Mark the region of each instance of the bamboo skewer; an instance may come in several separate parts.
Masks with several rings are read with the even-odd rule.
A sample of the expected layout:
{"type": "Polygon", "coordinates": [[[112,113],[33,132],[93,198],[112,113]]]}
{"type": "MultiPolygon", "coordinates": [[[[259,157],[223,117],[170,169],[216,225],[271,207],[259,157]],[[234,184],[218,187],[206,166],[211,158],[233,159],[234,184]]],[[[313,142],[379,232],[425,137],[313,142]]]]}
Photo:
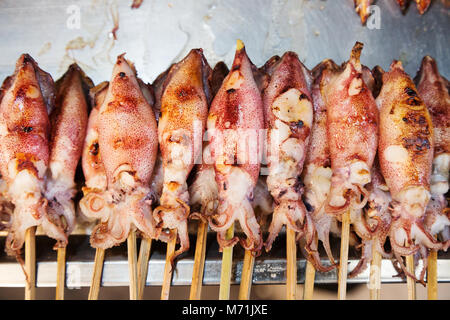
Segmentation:
{"type": "Polygon", "coordinates": [[[106,250],[97,248],[94,263],[94,268],[91,283],[91,285],[88,298],[90,300],[97,300],[98,298],[101,281],[103,269],[104,259],[105,255],[105,251],[106,250]]]}
{"type": "Polygon", "coordinates": [[[138,261],[138,272],[137,276],[138,280],[138,300],[142,300],[147,277],[148,273],[148,264],[151,250],[152,240],[148,238],[143,238],[140,245],[138,261]]]}
{"type": "Polygon", "coordinates": [[[129,289],[130,293],[130,300],[137,300],[138,296],[138,280],[137,261],[137,257],[136,236],[136,232],[137,231],[133,230],[129,233],[127,241],[128,258],[130,281],[129,289]]]}
{"type": "Polygon", "coordinates": [[[287,249],[286,260],[287,265],[286,272],[286,300],[296,300],[297,276],[297,261],[296,242],[295,231],[288,227],[286,229],[286,251],[287,249]]]}
{"type": "MultiPolygon", "coordinates": [[[[407,276],[407,282],[408,296],[408,300],[416,300],[416,284],[415,279],[411,278],[412,277],[407,276]]],[[[409,255],[407,256],[406,257],[406,267],[408,271],[409,272],[414,275],[415,274],[414,257],[413,255],[409,255]]]]}
{"type": "Polygon", "coordinates": [[[369,283],[370,295],[370,300],[380,300],[381,296],[381,271],[382,257],[380,253],[376,249],[376,241],[374,241],[372,247],[372,261],[370,267],[369,283]]]}
{"type": "Polygon", "coordinates": [[[202,283],[203,279],[205,261],[206,247],[208,224],[206,221],[199,221],[197,233],[197,236],[194,259],[193,272],[189,300],[200,300],[201,298],[202,283]]]}
{"type": "Polygon", "coordinates": [[[346,292],[348,261],[349,240],[350,224],[350,211],[348,210],[343,214],[342,219],[341,244],[340,253],[340,257],[338,275],[338,300],[346,300],[346,292]]]}
{"type": "Polygon", "coordinates": [[[66,247],[62,247],[64,248],[58,248],[57,251],[57,273],[56,292],[56,300],[64,300],[65,279],[66,263],[66,247]]]}
{"type": "Polygon", "coordinates": [[[173,272],[173,267],[171,263],[171,258],[175,252],[175,248],[177,239],[177,231],[178,230],[174,229],[170,231],[173,233],[173,237],[167,244],[167,249],[165,265],[161,295],[161,300],[168,300],[169,298],[170,288],[173,272]]]}
{"type": "Polygon", "coordinates": [[[251,250],[245,250],[245,253],[243,265],[241,277],[241,281],[238,298],[240,300],[249,300],[250,296],[252,281],[253,272],[255,257],[251,250]]]}
{"type": "Polygon", "coordinates": [[[438,291],[437,270],[437,251],[435,250],[431,250],[428,257],[427,278],[427,288],[428,300],[437,300],[438,296],[438,291]]]}
{"type": "Polygon", "coordinates": [[[36,227],[31,227],[26,230],[25,239],[25,269],[27,274],[27,278],[25,290],[25,300],[35,300],[35,293],[36,285],[35,287],[36,279],[36,248],[35,237],[36,227]]]}
{"type": "MultiPolygon", "coordinates": [[[[230,294],[231,274],[232,268],[232,264],[233,248],[234,247],[231,246],[223,248],[222,261],[221,275],[219,293],[219,300],[229,300],[230,294]]],[[[234,223],[227,231],[226,234],[226,240],[232,239],[234,235],[234,223]]]]}
{"type": "Polygon", "coordinates": [[[303,300],[312,300],[313,298],[314,287],[315,275],[315,269],[312,263],[308,261],[306,263],[305,277],[305,281],[303,295],[303,300]]]}

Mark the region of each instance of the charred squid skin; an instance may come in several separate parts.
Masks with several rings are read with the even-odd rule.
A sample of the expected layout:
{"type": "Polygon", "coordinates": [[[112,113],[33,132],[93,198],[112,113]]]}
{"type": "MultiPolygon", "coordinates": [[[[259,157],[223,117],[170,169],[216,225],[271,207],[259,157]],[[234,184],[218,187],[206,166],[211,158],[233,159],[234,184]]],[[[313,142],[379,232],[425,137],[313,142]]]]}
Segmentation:
{"type": "Polygon", "coordinates": [[[269,228],[269,236],[265,244],[266,251],[270,250],[272,243],[284,224],[298,232],[302,232],[304,226],[306,211],[302,201],[303,188],[300,179],[306,154],[309,144],[309,140],[313,119],[313,105],[308,83],[310,76],[309,72],[301,63],[295,53],[287,51],[280,60],[277,60],[272,67],[270,81],[264,91],[263,98],[266,126],[268,130],[268,164],[269,174],[267,178],[267,185],[274,199],[275,205],[272,222],[269,228]]]}
{"type": "Polygon", "coordinates": [[[355,11],[360,15],[361,21],[363,25],[366,23],[368,16],[369,18],[370,12],[369,8],[373,1],[374,0],[354,0],[355,11]]]}
{"type": "MultiPolygon", "coordinates": [[[[256,219],[251,203],[253,196],[253,191],[257,183],[260,169],[260,162],[250,157],[259,154],[257,150],[238,150],[238,139],[251,139],[251,133],[259,134],[259,130],[264,128],[264,119],[261,94],[253,76],[252,64],[247,56],[243,43],[239,40],[237,46],[235,58],[231,69],[213,100],[208,117],[207,126],[210,137],[211,154],[214,161],[215,178],[218,188],[218,197],[219,203],[216,213],[209,218],[211,229],[218,231],[218,242],[221,247],[233,245],[237,242],[237,238],[228,241],[224,239],[226,227],[231,226],[236,219],[240,221],[243,230],[248,238],[242,244],[256,252],[261,249],[262,241],[261,231],[256,219]]],[[[253,142],[259,139],[247,140],[253,142]]]]}
{"type": "Polygon", "coordinates": [[[16,255],[23,245],[26,230],[31,227],[40,225],[48,236],[64,244],[68,242],[61,219],[50,212],[47,212],[47,201],[42,195],[45,189],[44,182],[49,160],[49,146],[50,124],[47,111],[52,110],[55,98],[53,81],[50,75],[41,70],[31,56],[24,54],[18,59],[14,74],[6,79],[2,86],[0,96],[0,168],[1,174],[7,185],[7,197],[15,206],[9,225],[10,229],[6,243],[6,250],[9,254],[16,255]]]}
{"type": "MultiPolygon", "coordinates": [[[[397,259],[410,254],[418,253],[424,259],[422,247],[438,250],[443,248],[443,244],[435,239],[424,224],[425,211],[430,199],[430,179],[434,145],[432,120],[430,115],[410,77],[404,72],[400,62],[394,61],[391,66],[391,70],[383,75],[383,85],[377,102],[380,107],[380,139],[379,152],[381,169],[392,196],[392,224],[390,234],[390,239],[394,254],[397,259]]],[[[406,274],[404,264],[399,260],[400,265],[406,274]]]]}

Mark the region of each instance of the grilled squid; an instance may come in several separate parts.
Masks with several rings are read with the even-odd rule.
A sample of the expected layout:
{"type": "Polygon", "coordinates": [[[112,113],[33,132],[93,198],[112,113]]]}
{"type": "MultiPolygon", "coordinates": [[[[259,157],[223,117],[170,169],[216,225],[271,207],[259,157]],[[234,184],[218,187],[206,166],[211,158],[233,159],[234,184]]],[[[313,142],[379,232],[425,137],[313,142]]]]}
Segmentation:
{"type": "MultiPolygon", "coordinates": [[[[50,116],[51,127],[50,150],[50,155],[45,194],[48,204],[47,210],[51,216],[59,216],[64,218],[63,221],[66,234],[70,234],[74,228],[75,224],[75,208],[72,199],[76,193],[74,178],[77,166],[81,156],[88,122],[88,94],[89,90],[93,85],[92,81],[86,77],[82,70],[74,63],[59,81],[56,82],[57,97],[55,107],[50,116]]],[[[60,243],[61,247],[66,243],[60,243]]]]}
{"type": "Polygon", "coordinates": [[[269,235],[265,243],[266,251],[270,250],[273,242],[284,224],[299,233],[304,233],[307,212],[301,198],[303,193],[303,185],[300,179],[308,146],[313,118],[313,108],[311,95],[308,87],[309,73],[299,60],[296,54],[292,52],[286,52],[273,70],[270,82],[264,92],[263,98],[266,126],[268,130],[268,164],[269,174],[267,178],[267,184],[275,203],[272,221],[269,230],[269,235]]]}
{"type": "Polygon", "coordinates": [[[173,66],[167,74],[161,99],[161,115],[158,126],[158,134],[163,163],[163,179],[164,183],[159,206],[152,211],[154,218],[159,228],[168,229],[176,229],[180,242],[180,247],[171,258],[172,262],[175,257],[189,249],[189,241],[187,223],[190,212],[188,187],[186,182],[189,174],[201,155],[203,133],[205,129],[210,97],[209,79],[211,70],[204,57],[201,49],[195,49],[190,52],[186,58],[173,66]]]}
{"type": "MultiPolygon", "coordinates": [[[[210,148],[207,135],[204,140],[203,147],[202,163],[196,165],[196,170],[194,179],[192,183],[189,187],[190,201],[190,206],[194,209],[191,214],[191,218],[198,218],[207,220],[209,216],[213,214],[217,208],[218,202],[218,188],[215,179],[215,174],[213,162],[211,158],[210,148]]],[[[219,61],[212,71],[211,80],[211,96],[214,97],[220,88],[224,79],[229,71],[225,63],[219,61]]]]}
{"type": "MultiPolygon", "coordinates": [[[[417,9],[421,15],[425,13],[428,9],[431,3],[431,0],[415,0],[417,9]]],[[[400,7],[402,11],[405,11],[411,0],[397,0],[397,2],[400,7]]]]}
{"type": "Polygon", "coordinates": [[[354,0],[355,11],[360,15],[361,21],[363,25],[366,23],[368,16],[369,18],[370,12],[369,8],[373,1],[374,0],[354,0]]]}
{"type": "Polygon", "coordinates": [[[8,227],[9,231],[6,243],[6,250],[9,254],[16,255],[23,246],[26,229],[39,225],[48,236],[55,239],[61,243],[67,243],[67,236],[62,218],[47,210],[48,202],[43,196],[45,189],[44,180],[49,162],[49,147],[50,125],[48,114],[53,108],[55,98],[54,85],[51,76],[40,69],[35,61],[27,54],[23,54],[17,62],[14,74],[6,79],[1,87],[0,102],[0,172],[7,185],[6,197],[15,207],[8,227]]]}
{"type": "Polygon", "coordinates": [[[450,229],[449,212],[447,200],[445,196],[449,189],[450,155],[450,131],[449,127],[450,119],[450,97],[449,93],[450,85],[447,79],[440,75],[437,67],[437,63],[431,57],[427,56],[423,58],[420,70],[416,78],[417,88],[419,94],[430,112],[434,129],[434,152],[430,186],[431,198],[426,211],[425,220],[425,224],[432,235],[440,235],[442,241],[447,241],[447,247],[450,239],[450,229]]]}
{"type": "MultiPolygon", "coordinates": [[[[330,189],[332,172],[327,135],[327,107],[323,96],[326,83],[329,82],[329,78],[338,73],[339,67],[331,60],[324,60],[311,71],[314,79],[311,89],[311,94],[313,99],[314,117],[311,134],[309,149],[306,155],[305,164],[305,169],[303,173],[303,179],[305,186],[304,202],[311,216],[316,232],[318,240],[322,242],[327,255],[332,264],[336,265],[331,252],[329,237],[330,232],[336,224],[335,217],[326,213],[324,209],[326,200],[330,189]]],[[[309,253],[313,258],[315,269],[322,271],[328,270],[320,264],[320,257],[315,242],[312,242],[309,249],[309,253]]]]}
{"type": "MultiPolygon", "coordinates": [[[[395,61],[391,64],[390,71],[383,74],[382,79],[382,87],[377,101],[380,111],[380,130],[379,157],[381,170],[391,194],[392,199],[391,206],[392,223],[389,236],[392,249],[405,274],[415,279],[415,275],[408,273],[400,257],[418,253],[424,255],[428,249],[440,250],[442,246],[430,233],[424,224],[425,211],[430,198],[430,179],[433,156],[433,127],[431,117],[425,105],[419,96],[412,80],[403,70],[401,62],[395,61]]],[[[423,283],[424,271],[421,278],[423,283]]]]}
{"type": "Polygon", "coordinates": [[[211,228],[216,231],[220,248],[233,245],[240,240],[237,236],[229,240],[225,239],[226,230],[238,219],[247,239],[241,239],[241,245],[247,250],[259,253],[263,244],[260,227],[257,221],[251,204],[253,197],[254,188],[257,184],[260,168],[258,139],[259,131],[264,128],[262,101],[260,91],[254,79],[252,72],[252,65],[246,53],[243,43],[238,39],[234,61],[230,72],[224,80],[212,103],[207,123],[208,133],[210,137],[211,154],[214,160],[215,177],[218,187],[218,197],[219,203],[216,213],[209,218],[211,228]]]}
{"type": "Polygon", "coordinates": [[[387,259],[392,258],[392,253],[385,251],[384,246],[390,231],[391,222],[392,220],[389,206],[392,199],[390,195],[389,190],[380,171],[378,160],[377,157],[373,166],[371,175],[372,179],[366,190],[370,193],[366,208],[364,209],[367,223],[371,231],[371,239],[362,239],[362,255],[360,261],[349,274],[349,278],[355,277],[365,270],[367,266],[372,260],[373,254],[372,256],[373,245],[375,242],[375,249],[380,253],[382,257],[387,259]]]}
{"type": "Polygon", "coordinates": [[[87,188],[83,190],[85,194],[80,204],[84,214],[90,218],[99,219],[100,223],[94,228],[91,237],[91,246],[98,248],[107,249],[124,241],[132,228],[136,228],[149,238],[157,238],[159,234],[151,213],[151,198],[150,182],[157,152],[157,126],[153,111],[146,99],[140,87],[133,67],[125,60],[124,55],[120,55],[117,59],[109,86],[99,90],[97,94],[98,102],[91,114],[89,121],[85,147],[83,154],[83,167],[86,177],[87,188]],[[94,179],[98,180],[98,184],[93,183],[94,179]]]}
{"type": "Polygon", "coordinates": [[[350,220],[354,230],[361,239],[371,239],[371,234],[361,210],[367,202],[369,193],[364,186],[371,181],[371,168],[376,154],[378,138],[378,113],[376,104],[371,92],[364,81],[363,76],[363,69],[359,59],[363,45],[357,42],[353,48],[350,60],[346,63],[342,71],[331,77],[325,88],[325,98],[327,110],[327,136],[329,145],[332,173],[330,191],[324,209],[329,214],[335,215],[339,221],[346,210],[350,210],[350,220]]]}

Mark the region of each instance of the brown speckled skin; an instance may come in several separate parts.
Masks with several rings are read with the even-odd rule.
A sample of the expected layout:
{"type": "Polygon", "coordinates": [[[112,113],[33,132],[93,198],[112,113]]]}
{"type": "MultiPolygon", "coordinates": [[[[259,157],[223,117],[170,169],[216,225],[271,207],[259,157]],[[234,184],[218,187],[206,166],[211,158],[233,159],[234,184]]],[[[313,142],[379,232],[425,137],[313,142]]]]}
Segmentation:
{"type": "MultiPolygon", "coordinates": [[[[231,69],[213,100],[208,118],[208,130],[214,129],[223,133],[225,129],[237,130],[242,129],[249,129],[258,130],[264,128],[264,120],[262,100],[260,92],[252,73],[252,65],[245,51],[245,46],[236,51],[234,61],[231,69]],[[242,80],[239,87],[231,90],[227,89],[232,83],[235,76],[242,80]]],[[[255,164],[247,160],[240,164],[228,161],[238,156],[237,141],[228,138],[222,147],[215,133],[211,132],[210,144],[212,157],[216,160],[214,165],[217,183],[219,190],[219,207],[217,213],[217,219],[223,227],[217,228],[220,247],[232,245],[238,241],[236,237],[230,242],[224,242],[225,231],[232,224],[234,220],[238,219],[247,236],[247,243],[242,245],[251,250],[259,251],[263,244],[259,226],[249,203],[245,203],[245,208],[232,209],[232,199],[228,199],[226,186],[229,178],[228,174],[221,171],[222,161],[228,169],[238,168],[248,175],[250,186],[245,186],[246,192],[244,196],[249,200],[252,196],[252,192],[258,180],[260,165],[259,161],[255,164]],[[221,158],[225,160],[217,162],[221,158]]]]}
{"type": "Polygon", "coordinates": [[[140,89],[134,72],[129,66],[123,56],[119,56],[117,60],[105,99],[99,110],[98,124],[100,154],[105,168],[108,181],[108,185],[113,183],[117,177],[116,169],[123,164],[128,164],[135,173],[135,177],[145,186],[149,185],[158,146],[156,121],[152,109],[145,99],[140,89]]]}
{"type": "Polygon", "coordinates": [[[400,62],[393,62],[390,71],[383,74],[383,86],[377,100],[380,110],[380,136],[379,149],[381,170],[394,200],[399,192],[410,186],[422,186],[429,191],[431,169],[433,154],[433,126],[429,112],[417,93],[416,87],[411,79],[404,71],[400,62]],[[392,168],[384,157],[384,152],[390,145],[401,145],[405,147],[408,153],[407,163],[399,168],[392,168]],[[410,95],[406,92],[411,88],[410,95]],[[412,106],[407,102],[412,101],[412,106]]]}
{"type": "Polygon", "coordinates": [[[46,103],[54,100],[44,96],[41,86],[45,88],[46,93],[53,92],[50,88],[53,84],[53,80],[47,76],[41,77],[42,74],[48,75],[39,69],[36,62],[27,54],[23,54],[18,60],[14,74],[6,79],[2,87],[0,95],[0,171],[8,186],[8,198],[16,207],[13,214],[6,246],[7,252],[13,254],[22,247],[26,229],[44,223],[44,231],[50,236],[60,241],[67,241],[67,237],[61,228],[60,221],[54,220],[46,214],[47,201],[42,197],[44,176],[49,160],[49,143],[50,123],[47,112],[48,107],[46,103]],[[18,185],[14,186],[18,176],[23,171],[28,171],[30,177],[27,181],[26,192],[30,192],[26,198],[18,185]],[[42,83],[41,78],[46,83],[42,83]]]}
{"type": "Polygon", "coordinates": [[[351,97],[347,92],[352,81],[357,78],[362,78],[361,72],[357,70],[358,65],[361,67],[359,60],[360,51],[362,50],[362,44],[356,44],[353,50],[351,58],[341,73],[332,79],[327,87],[326,97],[327,103],[327,126],[328,130],[327,135],[329,144],[332,170],[348,167],[355,160],[360,160],[366,163],[369,168],[372,166],[377,149],[378,137],[378,130],[377,126],[378,118],[378,113],[375,101],[370,91],[363,80],[361,92],[351,97]],[[346,76],[346,68],[350,68],[350,74],[346,76]]]}
{"type": "Polygon", "coordinates": [[[196,158],[200,156],[202,151],[202,137],[205,129],[209,102],[211,98],[209,83],[212,70],[204,57],[201,49],[193,49],[183,60],[171,67],[165,79],[161,100],[161,114],[158,125],[158,135],[162,157],[164,186],[160,200],[160,206],[155,209],[153,215],[161,228],[177,229],[180,240],[181,248],[175,252],[171,258],[172,262],[176,256],[189,249],[189,240],[187,230],[187,225],[189,196],[186,181],[190,172],[194,166],[196,158]],[[184,159],[180,159],[179,155],[173,150],[183,149],[184,159]],[[195,128],[194,125],[200,125],[200,128],[195,128]]]}
{"type": "MultiPolygon", "coordinates": [[[[217,93],[213,101],[210,109],[209,118],[216,117],[215,126],[218,130],[231,129],[260,129],[264,128],[264,119],[261,95],[252,74],[251,63],[248,58],[244,48],[241,50],[237,51],[235,57],[231,71],[224,80],[221,88],[217,93]],[[235,70],[239,70],[245,80],[239,89],[232,92],[227,92],[224,85],[229,81],[231,73],[235,70]],[[229,121],[229,127],[224,125],[229,121]]],[[[260,164],[251,164],[247,162],[239,166],[248,173],[256,185],[259,173],[260,164]]],[[[213,157],[217,159],[220,155],[216,153],[215,143],[216,141],[212,136],[211,143],[213,157]]],[[[236,154],[237,150],[230,150],[226,144],[223,153],[236,154]]],[[[220,174],[215,176],[218,181],[223,179],[220,174]]],[[[234,147],[233,143],[228,145],[234,147]]]]}
{"type": "Polygon", "coordinates": [[[1,137],[1,167],[2,175],[10,184],[16,175],[8,170],[7,165],[10,160],[16,158],[19,154],[23,154],[29,157],[37,160],[41,160],[48,166],[49,154],[49,142],[50,124],[45,103],[40,90],[40,85],[36,77],[36,69],[37,65],[31,57],[27,55],[22,55],[17,62],[15,73],[12,78],[4,81],[9,82],[9,86],[2,86],[2,98],[0,108],[0,113],[2,125],[9,131],[1,137]],[[35,98],[28,97],[26,93],[30,88],[39,92],[35,98]],[[24,128],[32,128],[30,132],[25,132],[24,128]]]}
{"type": "Polygon", "coordinates": [[[423,100],[431,115],[434,128],[434,139],[435,145],[434,152],[435,156],[444,153],[450,153],[450,96],[449,92],[450,86],[448,80],[441,76],[438,70],[436,61],[432,58],[427,56],[423,58],[420,70],[416,80],[418,93],[423,100]]]}
{"type": "Polygon", "coordinates": [[[64,169],[62,172],[67,180],[73,181],[77,165],[81,155],[87,127],[88,119],[88,109],[87,92],[93,85],[92,81],[84,76],[83,71],[74,63],[61,79],[56,82],[57,94],[56,106],[50,117],[51,124],[50,155],[50,169],[52,169],[52,163],[57,162],[62,163],[64,169]]]}

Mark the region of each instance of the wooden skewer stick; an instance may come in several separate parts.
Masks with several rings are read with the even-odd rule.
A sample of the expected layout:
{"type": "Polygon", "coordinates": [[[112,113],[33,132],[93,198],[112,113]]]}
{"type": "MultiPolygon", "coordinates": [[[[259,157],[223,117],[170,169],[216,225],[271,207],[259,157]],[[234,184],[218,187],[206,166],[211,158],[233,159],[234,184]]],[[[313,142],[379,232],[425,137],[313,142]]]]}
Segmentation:
{"type": "Polygon", "coordinates": [[[31,227],[26,230],[25,239],[25,268],[28,278],[26,282],[25,293],[25,300],[35,300],[36,278],[36,248],[35,237],[36,227],[31,227]]]}
{"type": "Polygon", "coordinates": [[[376,238],[372,245],[372,261],[370,267],[369,283],[370,293],[370,300],[380,300],[381,296],[381,271],[382,257],[380,253],[376,249],[376,238]]]}
{"type": "Polygon", "coordinates": [[[308,261],[306,262],[305,281],[303,295],[303,300],[312,300],[313,298],[314,287],[315,275],[315,269],[312,263],[308,261]]]}
{"type": "Polygon", "coordinates": [[[249,300],[250,296],[252,281],[254,265],[255,257],[251,250],[245,250],[245,253],[243,265],[241,277],[241,281],[238,298],[240,300],[249,300]]]}
{"type": "Polygon", "coordinates": [[[428,300],[437,300],[438,296],[438,291],[437,270],[437,251],[435,250],[431,250],[428,257],[427,278],[427,286],[428,300]]]}
{"type": "Polygon", "coordinates": [[[170,289],[173,272],[173,268],[170,260],[174,253],[177,239],[177,231],[178,230],[174,229],[170,231],[173,233],[173,238],[167,244],[167,249],[165,265],[161,295],[161,300],[168,300],[169,298],[170,289]]]}
{"type": "Polygon", "coordinates": [[[66,265],[66,249],[65,247],[63,248],[58,248],[57,251],[57,273],[56,292],[56,300],[64,300],[65,279],[66,265]]]}
{"type": "MultiPolygon", "coordinates": [[[[233,248],[234,247],[231,246],[223,248],[222,261],[221,275],[219,293],[219,300],[229,300],[230,294],[231,276],[232,268],[232,264],[233,248]]],[[[229,240],[234,237],[234,223],[227,231],[226,234],[226,239],[229,240]]]]}
{"type": "Polygon", "coordinates": [[[193,272],[189,300],[201,300],[201,294],[203,278],[205,261],[206,247],[208,224],[206,221],[199,221],[198,225],[197,236],[195,251],[194,259],[193,272]]]}
{"type": "Polygon", "coordinates": [[[152,239],[147,238],[143,238],[140,245],[138,261],[138,300],[142,300],[143,298],[144,289],[146,285],[146,281],[148,273],[148,265],[152,243],[152,239]]]}
{"type": "Polygon", "coordinates": [[[296,300],[297,276],[297,252],[295,231],[288,227],[286,227],[286,248],[287,252],[286,257],[287,268],[286,269],[286,300],[296,300]]]}
{"type": "MultiPolygon", "coordinates": [[[[407,282],[408,296],[408,300],[416,300],[416,283],[415,279],[411,278],[412,277],[407,276],[407,282]]],[[[406,267],[408,271],[409,272],[414,275],[415,274],[414,257],[413,255],[408,255],[410,256],[406,256],[406,267]]]]}
{"type": "Polygon", "coordinates": [[[346,291],[348,263],[349,238],[350,226],[350,210],[348,210],[343,214],[342,219],[341,241],[340,256],[338,275],[338,300],[346,300],[346,291]]]}
{"type": "Polygon", "coordinates": [[[90,300],[97,300],[98,298],[102,275],[105,254],[105,250],[97,248],[96,251],[94,263],[94,268],[91,283],[91,285],[88,298],[90,300]]]}
{"type": "Polygon", "coordinates": [[[129,287],[130,295],[130,300],[137,300],[138,296],[138,279],[137,262],[137,258],[136,235],[136,231],[132,230],[129,234],[127,239],[128,259],[129,269],[130,283],[129,287]]]}
{"type": "MultiPolygon", "coordinates": [[[[315,277],[315,269],[312,263],[308,260],[306,261],[305,280],[303,294],[303,300],[312,300],[313,298],[314,287],[315,277]]],[[[316,248],[318,243],[318,239],[316,237],[314,240],[316,245],[315,246],[316,248]]]]}

